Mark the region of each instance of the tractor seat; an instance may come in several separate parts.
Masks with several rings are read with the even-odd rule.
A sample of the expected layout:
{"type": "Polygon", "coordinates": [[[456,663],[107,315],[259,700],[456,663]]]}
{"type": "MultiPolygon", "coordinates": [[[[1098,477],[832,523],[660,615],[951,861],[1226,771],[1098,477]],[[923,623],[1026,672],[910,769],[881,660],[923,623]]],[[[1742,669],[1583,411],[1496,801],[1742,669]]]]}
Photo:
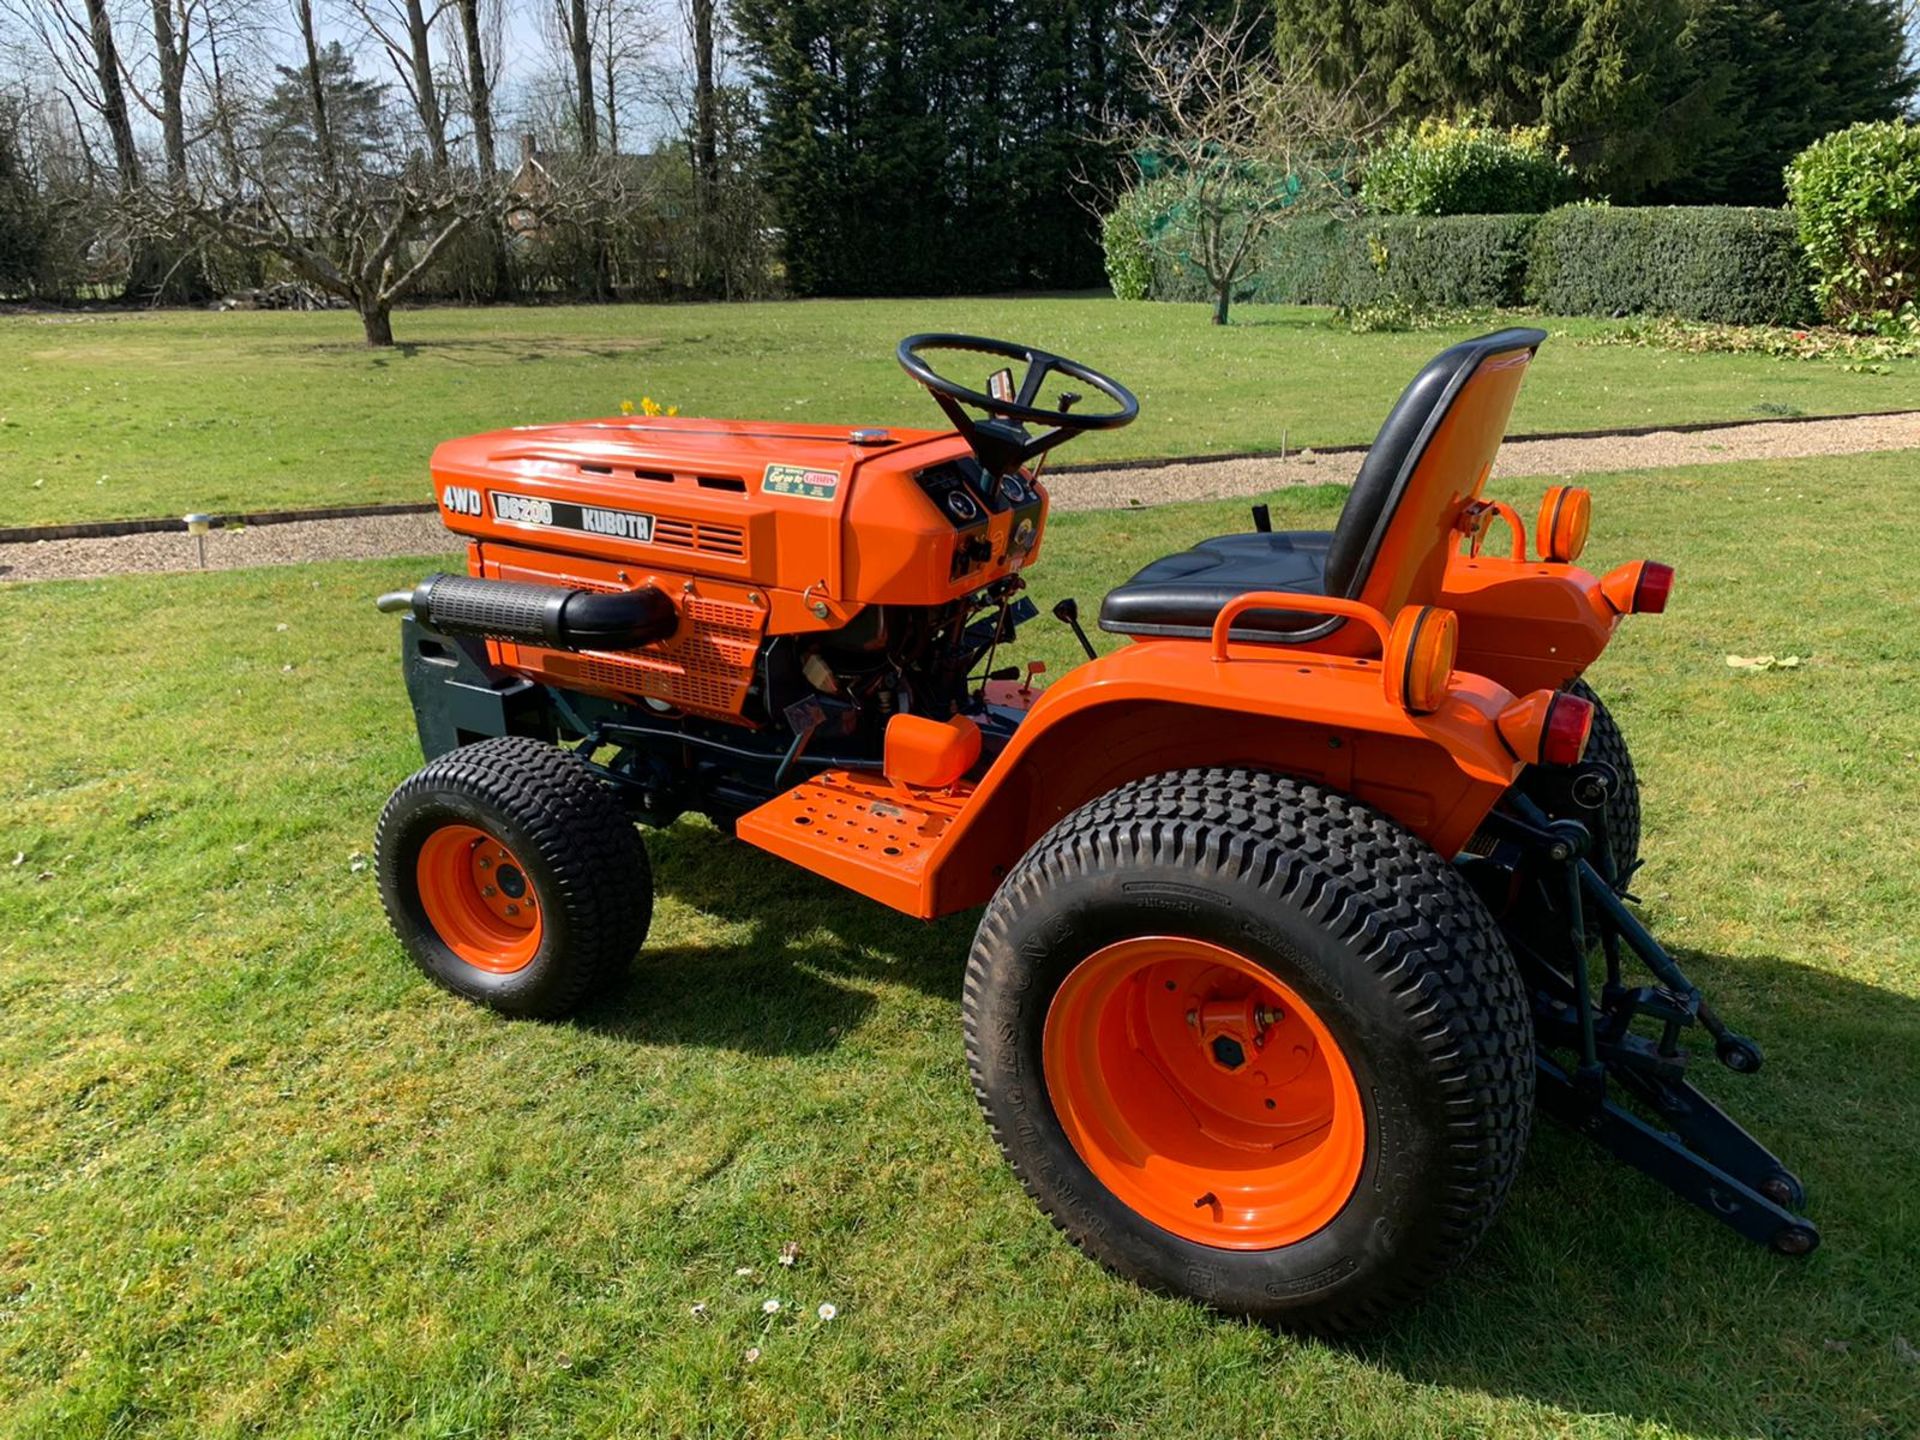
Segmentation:
{"type": "MultiPolygon", "coordinates": [[[[1106,596],[1098,621],[1107,632],[1144,637],[1207,638],[1222,607],[1241,594],[1262,590],[1358,598],[1364,588],[1379,546],[1435,432],[1483,360],[1537,347],[1547,336],[1539,330],[1514,328],[1459,343],[1432,359],[1399,397],[1364,460],[1334,529],[1330,532],[1255,532],[1218,537],[1150,564],[1106,596]]],[[[1232,639],[1294,644],[1319,638],[1345,623],[1337,617],[1301,612],[1249,611],[1232,626],[1232,639]]]]}
{"type": "MultiPolygon", "coordinates": [[[[1222,607],[1239,595],[1258,590],[1323,595],[1331,532],[1272,532],[1228,535],[1204,541],[1192,549],[1157,560],[1107,596],[1098,618],[1102,630],[1144,637],[1205,637],[1222,607]]],[[[1328,616],[1298,612],[1250,611],[1232,627],[1235,639],[1276,639],[1326,625],[1328,616]]]]}

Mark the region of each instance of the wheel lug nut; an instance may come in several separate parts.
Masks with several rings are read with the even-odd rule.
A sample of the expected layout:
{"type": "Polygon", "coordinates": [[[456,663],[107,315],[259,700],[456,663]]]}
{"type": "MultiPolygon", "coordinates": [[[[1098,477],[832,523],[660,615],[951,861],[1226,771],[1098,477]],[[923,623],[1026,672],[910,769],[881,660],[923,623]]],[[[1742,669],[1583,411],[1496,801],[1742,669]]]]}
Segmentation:
{"type": "Polygon", "coordinates": [[[479,860],[479,866],[483,869],[490,868],[492,861],[489,857],[482,856],[479,860]]]}
{"type": "Polygon", "coordinates": [[[505,908],[506,914],[511,916],[519,914],[519,907],[515,904],[509,903],[505,908]]]}
{"type": "Polygon", "coordinates": [[[495,887],[488,885],[483,888],[483,895],[490,898],[497,893],[495,887]]]}

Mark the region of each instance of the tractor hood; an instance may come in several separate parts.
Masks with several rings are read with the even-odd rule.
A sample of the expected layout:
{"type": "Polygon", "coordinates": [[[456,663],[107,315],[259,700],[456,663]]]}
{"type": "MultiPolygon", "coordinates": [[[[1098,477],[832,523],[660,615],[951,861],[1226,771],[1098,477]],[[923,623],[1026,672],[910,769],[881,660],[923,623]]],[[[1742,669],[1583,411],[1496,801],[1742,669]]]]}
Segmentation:
{"type": "Polygon", "coordinates": [[[444,442],[434,453],[432,466],[437,484],[469,479],[527,478],[571,482],[602,480],[609,489],[656,485],[676,476],[705,489],[738,493],[757,488],[770,465],[831,472],[844,477],[862,460],[935,439],[942,432],[701,419],[685,417],[615,417],[607,419],[510,428],[444,442]]]}

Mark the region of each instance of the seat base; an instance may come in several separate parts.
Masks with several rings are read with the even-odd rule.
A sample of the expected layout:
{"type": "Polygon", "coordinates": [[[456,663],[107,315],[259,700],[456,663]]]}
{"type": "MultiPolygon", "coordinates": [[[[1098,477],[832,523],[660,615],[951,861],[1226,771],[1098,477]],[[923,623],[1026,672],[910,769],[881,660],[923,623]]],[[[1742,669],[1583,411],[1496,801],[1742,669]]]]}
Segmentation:
{"type": "MultiPolygon", "coordinates": [[[[1254,532],[1217,537],[1199,543],[1193,549],[1156,560],[1106,596],[1098,620],[1104,631],[1132,636],[1170,638],[1207,638],[1220,611],[1231,600],[1256,590],[1323,595],[1330,532],[1254,532]]],[[[1232,639],[1286,643],[1319,636],[1341,622],[1323,614],[1287,611],[1249,611],[1232,625],[1232,639]]]]}

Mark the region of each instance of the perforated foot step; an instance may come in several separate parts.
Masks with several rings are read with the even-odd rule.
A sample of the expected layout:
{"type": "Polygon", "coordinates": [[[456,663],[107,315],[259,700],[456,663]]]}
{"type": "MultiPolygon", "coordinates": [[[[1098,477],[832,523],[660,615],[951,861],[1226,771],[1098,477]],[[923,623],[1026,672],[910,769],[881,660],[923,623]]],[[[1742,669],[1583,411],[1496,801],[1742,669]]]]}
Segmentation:
{"type": "Polygon", "coordinates": [[[955,818],[965,806],[969,788],[938,792],[910,791],[873,772],[828,771],[742,816],[737,827],[738,838],[908,914],[931,914],[927,882],[931,864],[955,818]]]}

